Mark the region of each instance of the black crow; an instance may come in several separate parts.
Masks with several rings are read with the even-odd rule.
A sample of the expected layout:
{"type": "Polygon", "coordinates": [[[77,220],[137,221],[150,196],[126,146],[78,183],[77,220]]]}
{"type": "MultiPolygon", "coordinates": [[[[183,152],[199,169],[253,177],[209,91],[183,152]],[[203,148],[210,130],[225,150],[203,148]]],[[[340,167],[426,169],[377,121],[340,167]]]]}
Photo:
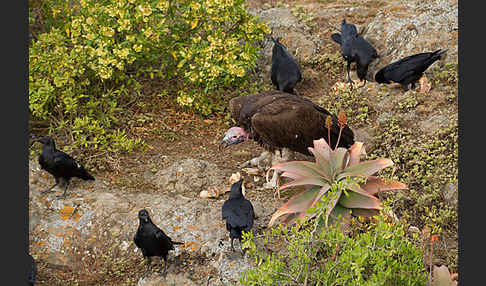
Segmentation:
{"type": "Polygon", "coordinates": [[[410,83],[413,90],[416,83],[422,76],[426,69],[441,57],[447,50],[442,50],[440,49],[433,52],[420,53],[403,58],[384,67],[375,74],[375,81],[379,83],[391,83],[391,81],[399,83],[406,92],[409,88],[410,83]]]}
{"type": "Polygon", "coordinates": [[[147,261],[147,268],[142,277],[144,277],[148,273],[151,263],[151,257],[158,256],[164,259],[164,270],[163,274],[166,274],[167,266],[167,257],[169,250],[174,250],[173,244],[174,245],[184,244],[181,242],[175,242],[151,221],[147,210],[143,209],[138,212],[139,225],[136,233],[134,237],[134,241],[136,246],[141,249],[143,256],[147,261]]]}
{"type": "Polygon", "coordinates": [[[242,231],[248,232],[251,230],[255,216],[253,207],[250,201],[244,198],[242,191],[242,185],[243,179],[240,180],[232,184],[230,192],[229,199],[225,201],[222,207],[222,219],[226,221],[226,229],[230,232],[231,244],[232,250],[234,251],[233,241],[236,237],[241,243],[242,235],[242,231]]]}
{"type": "Polygon", "coordinates": [[[50,136],[40,138],[36,142],[43,143],[42,152],[38,159],[40,166],[49,173],[54,176],[56,183],[51,187],[41,193],[51,192],[53,188],[59,184],[60,180],[65,181],[65,189],[63,195],[57,197],[61,197],[65,198],[68,186],[72,177],[77,177],[86,180],[95,180],[95,178],[86,171],[84,167],[69,155],[61,151],[56,149],[54,141],[50,136]]]}
{"type": "Polygon", "coordinates": [[[29,263],[30,261],[31,268],[29,272],[28,278],[28,282],[30,286],[33,286],[36,282],[37,266],[35,261],[31,255],[29,254],[28,253],[29,259],[29,263]]]}
{"type": "Polygon", "coordinates": [[[301,72],[299,66],[283,44],[279,42],[281,38],[276,38],[270,37],[274,43],[272,51],[272,63],[270,72],[271,74],[271,80],[276,89],[282,91],[296,95],[294,89],[296,84],[302,80],[301,72]]]}
{"type": "Polygon", "coordinates": [[[353,24],[347,24],[345,19],[343,19],[341,25],[341,33],[335,33],[331,35],[331,38],[340,45],[342,57],[347,61],[347,69],[348,81],[351,85],[353,82],[350,77],[350,67],[352,62],[356,62],[358,78],[366,82],[366,74],[370,63],[375,59],[379,57],[375,48],[359,34],[355,25],[353,24]]]}
{"type": "Polygon", "coordinates": [[[368,71],[368,67],[371,62],[375,59],[379,57],[375,48],[359,34],[355,39],[353,43],[353,53],[355,57],[356,63],[356,70],[358,77],[361,81],[364,81],[363,86],[366,84],[366,76],[368,71]]]}

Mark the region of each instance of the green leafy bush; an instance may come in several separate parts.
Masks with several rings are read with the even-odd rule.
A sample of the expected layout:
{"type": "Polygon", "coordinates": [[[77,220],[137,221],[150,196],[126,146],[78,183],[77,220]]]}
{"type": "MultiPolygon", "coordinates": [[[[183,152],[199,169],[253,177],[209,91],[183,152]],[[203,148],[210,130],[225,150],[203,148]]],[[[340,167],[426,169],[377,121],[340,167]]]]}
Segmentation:
{"type": "Polygon", "coordinates": [[[39,26],[37,19],[49,19],[40,31],[47,30],[34,36],[29,51],[29,108],[33,120],[49,121],[52,131],[62,131],[76,142],[82,137],[85,146],[101,150],[115,147],[127,150],[142,143],[112,131],[119,120],[124,102],[130,102],[140,95],[141,86],[140,79],[149,77],[153,81],[172,82],[165,88],[171,88],[177,102],[182,106],[191,107],[204,114],[212,113],[210,96],[221,89],[241,85],[248,79],[247,73],[255,64],[258,50],[254,43],[270,31],[266,25],[247,12],[242,0],[195,0],[173,1],[162,0],[154,1],[130,0],[88,0],[70,1],[50,0],[40,4],[33,0],[29,16],[30,26],[39,26]],[[111,140],[118,140],[112,144],[111,140]]]}
{"type": "Polygon", "coordinates": [[[349,117],[350,125],[354,127],[368,126],[371,122],[371,118],[372,114],[376,113],[372,104],[371,104],[369,96],[364,89],[351,89],[350,85],[344,82],[338,81],[331,88],[327,96],[323,96],[318,100],[319,104],[327,109],[330,113],[336,113],[340,110],[344,110],[349,117]]]}
{"type": "Polygon", "coordinates": [[[263,235],[255,238],[252,232],[244,234],[243,246],[249,248],[247,252],[254,261],[254,266],[240,276],[240,282],[244,285],[426,285],[426,272],[423,262],[422,252],[406,235],[406,226],[392,223],[384,215],[380,215],[368,225],[368,230],[363,232],[349,233],[343,232],[339,224],[325,228],[319,232],[315,231],[315,220],[308,220],[303,225],[290,228],[275,228],[263,235]]]}
{"type": "MultiPolygon", "coordinates": [[[[394,211],[398,217],[419,228],[427,227],[438,230],[435,232],[449,238],[457,243],[449,243],[446,249],[442,243],[437,249],[435,255],[443,258],[443,263],[449,266],[455,272],[457,268],[458,257],[457,246],[458,220],[457,205],[451,205],[442,198],[441,189],[448,184],[457,184],[458,178],[458,136],[457,115],[451,115],[451,125],[440,129],[433,134],[417,134],[415,130],[393,119],[380,129],[384,131],[376,134],[375,149],[369,154],[370,158],[386,157],[392,159],[399,167],[392,177],[407,184],[409,192],[384,193],[385,199],[391,201],[394,206],[394,211]]],[[[390,175],[389,170],[384,170],[384,175],[390,175]]]]}

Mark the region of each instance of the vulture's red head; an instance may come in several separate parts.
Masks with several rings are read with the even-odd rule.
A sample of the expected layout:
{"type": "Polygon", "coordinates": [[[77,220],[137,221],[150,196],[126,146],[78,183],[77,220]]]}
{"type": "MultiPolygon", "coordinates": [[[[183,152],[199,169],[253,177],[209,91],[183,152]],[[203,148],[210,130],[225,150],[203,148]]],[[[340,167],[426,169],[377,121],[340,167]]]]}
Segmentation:
{"type": "Polygon", "coordinates": [[[237,127],[232,127],[226,132],[225,136],[221,142],[219,148],[223,147],[225,148],[231,145],[242,143],[248,139],[249,135],[243,128],[237,127]]]}

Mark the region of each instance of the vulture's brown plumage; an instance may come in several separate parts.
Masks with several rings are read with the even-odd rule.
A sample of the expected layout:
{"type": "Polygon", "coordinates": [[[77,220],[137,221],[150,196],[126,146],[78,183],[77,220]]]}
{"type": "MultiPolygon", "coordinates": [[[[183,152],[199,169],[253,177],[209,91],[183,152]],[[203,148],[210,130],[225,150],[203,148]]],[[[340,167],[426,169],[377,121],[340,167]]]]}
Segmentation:
{"type": "MultiPolygon", "coordinates": [[[[307,148],[313,146],[313,140],[323,138],[328,142],[328,131],[325,125],[326,117],[331,114],[321,107],[304,98],[283,92],[274,90],[235,98],[229,101],[229,109],[233,119],[237,122],[237,126],[229,129],[221,144],[230,145],[240,143],[250,138],[254,140],[271,152],[285,148],[307,155],[311,155],[307,148]]],[[[340,147],[349,148],[354,142],[354,135],[351,129],[346,125],[342,132],[339,144],[340,147]]],[[[331,147],[334,148],[339,134],[338,120],[335,115],[331,115],[333,122],[331,130],[331,147]]]]}

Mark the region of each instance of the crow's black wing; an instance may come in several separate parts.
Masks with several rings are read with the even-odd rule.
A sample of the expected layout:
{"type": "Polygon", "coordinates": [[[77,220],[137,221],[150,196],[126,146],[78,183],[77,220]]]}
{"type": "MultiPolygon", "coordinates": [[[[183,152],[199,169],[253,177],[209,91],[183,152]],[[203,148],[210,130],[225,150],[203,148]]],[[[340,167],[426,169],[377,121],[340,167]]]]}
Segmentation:
{"type": "Polygon", "coordinates": [[[386,78],[390,79],[396,82],[399,82],[414,74],[418,74],[422,73],[427,69],[430,64],[429,61],[431,53],[422,53],[410,56],[409,56],[392,63],[385,68],[385,74],[386,78]]]}
{"type": "Polygon", "coordinates": [[[140,227],[135,234],[133,239],[135,244],[138,248],[142,248],[140,238],[140,236],[139,231],[140,233],[140,227]]]}
{"type": "Polygon", "coordinates": [[[57,171],[61,172],[66,171],[71,171],[71,172],[77,169],[82,168],[81,164],[80,164],[73,158],[67,154],[61,151],[56,151],[53,155],[53,162],[54,162],[53,166],[56,170],[57,171]]]}
{"type": "Polygon", "coordinates": [[[252,228],[253,224],[254,214],[253,208],[250,202],[245,199],[236,201],[232,201],[231,207],[227,208],[223,211],[223,215],[226,219],[227,224],[232,228],[248,231],[252,228]]]}
{"type": "Polygon", "coordinates": [[[335,33],[331,35],[331,39],[333,40],[340,45],[342,44],[341,35],[339,33],[335,33]]]}
{"type": "Polygon", "coordinates": [[[245,209],[248,211],[246,216],[247,220],[246,227],[243,228],[243,230],[247,232],[250,231],[253,225],[255,216],[254,210],[252,205],[250,201],[245,199],[244,204],[246,207],[244,205],[243,209],[245,209]]]}
{"type": "Polygon", "coordinates": [[[231,202],[233,201],[228,200],[226,201],[225,201],[222,207],[222,220],[226,220],[230,215],[231,213],[231,202]]]}

